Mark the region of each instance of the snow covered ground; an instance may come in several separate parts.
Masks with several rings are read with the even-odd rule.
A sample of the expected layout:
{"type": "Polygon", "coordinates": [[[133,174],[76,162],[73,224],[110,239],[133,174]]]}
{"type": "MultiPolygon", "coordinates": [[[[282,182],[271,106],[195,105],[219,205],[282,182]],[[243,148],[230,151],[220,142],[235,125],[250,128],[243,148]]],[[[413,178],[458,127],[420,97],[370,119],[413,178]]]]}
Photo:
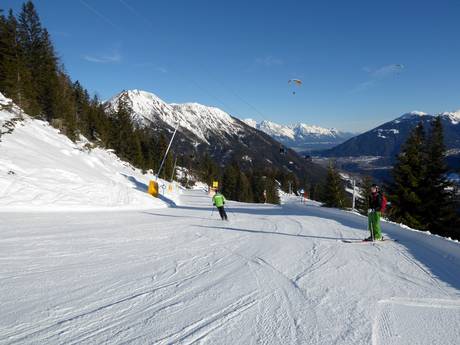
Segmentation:
{"type": "Polygon", "coordinates": [[[406,230],[396,225],[384,223],[384,235],[399,240],[380,243],[344,243],[341,239],[361,239],[366,235],[364,218],[348,212],[322,208],[315,204],[300,205],[297,199],[290,199],[282,206],[229,203],[229,222],[221,222],[210,206],[210,199],[203,191],[196,190],[183,193],[180,207],[115,212],[59,213],[1,213],[2,227],[0,234],[0,344],[346,344],[458,344],[460,319],[460,244],[427,234],[406,230]]]}
{"type": "Polygon", "coordinates": [[[84,138],[78,143],[74,143],[46,122],[34,119],[19,113],[19,108],[2,110],[1,105],[9,103],[0,93],[0,211],[51,211],[61,210],[130,209],[167,207],[169,201],[177,201],[180,190],[176,184],[170,187],[166,181],[159,181],[166,198],[156,199],[146,193],[149,180],[154,179],[153,175],[145,175],[127,163],[122,161],[112,152],[96,147],[92,149],[84,138]]]}

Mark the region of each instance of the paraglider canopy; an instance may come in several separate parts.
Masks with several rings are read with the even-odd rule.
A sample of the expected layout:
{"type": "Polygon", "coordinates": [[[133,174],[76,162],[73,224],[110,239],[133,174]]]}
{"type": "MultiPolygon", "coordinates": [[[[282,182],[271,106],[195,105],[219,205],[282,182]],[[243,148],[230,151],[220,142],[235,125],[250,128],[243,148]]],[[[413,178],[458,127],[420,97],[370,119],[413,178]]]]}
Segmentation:
{"type": "Polygon", "coordinates": [[[300,86],[301,84],[302,86],[302,81],[299,79],[290,79],[288,82],[289,85],[291,82],[296,84],[300,86]]]}
{"type": "MultiPolygon", "coordinates": [[[[297,87],[300,87],[302,85],[302,81],[299,79],[290,79],[289,81],[288,79],[288,84],[292,84],[291,83],[297,87]]],[[[295,96],[295,90],[291,92],[294,94],[295,96]]]]}

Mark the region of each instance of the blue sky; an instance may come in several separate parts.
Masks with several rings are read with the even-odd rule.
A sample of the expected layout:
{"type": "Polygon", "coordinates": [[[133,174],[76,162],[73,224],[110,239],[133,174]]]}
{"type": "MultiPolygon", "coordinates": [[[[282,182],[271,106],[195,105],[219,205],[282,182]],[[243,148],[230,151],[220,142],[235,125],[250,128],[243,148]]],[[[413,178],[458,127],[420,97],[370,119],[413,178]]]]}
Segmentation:
{"type": "MultiPolygon", "coordinates": [[[[301,122],[352,131],[363,131],[408,111],[419,110],[432,113],[460,109],[460,31],[458,24],[460,1],[390,0],[383,1],[361,0],[338,1],[186,0],[151,1],[143,0],[35,0],[35,4],[44,25],[50,32],[57,51],[72,79],[79,80],[90,91],[105,99],[122,90],[137,88],[153,92],[168,102],[197,102],[218,107],[238,117],[270,120],[282,123],[301,122]],[[287,80],[299,77],[303,83],[294,96],[287,80]]],[[[18,12],[23,1],[3,0],[0,7],[18,12]]]]}

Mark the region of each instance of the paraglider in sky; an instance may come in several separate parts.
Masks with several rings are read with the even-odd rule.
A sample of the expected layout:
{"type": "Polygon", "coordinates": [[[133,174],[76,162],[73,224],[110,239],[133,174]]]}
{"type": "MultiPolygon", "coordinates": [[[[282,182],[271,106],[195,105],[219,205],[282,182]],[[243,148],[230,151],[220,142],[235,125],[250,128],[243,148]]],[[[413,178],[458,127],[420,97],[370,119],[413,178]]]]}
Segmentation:
{"type": "MultiPolygon", "coordinates": [[[[300,87],[302,85],[302,81],[299,79],[290,79],[289,81],[288,79],[288,84],[291,84],[292,83],[294,87],[300,87]]],[[[296,93],[296,91],[294,90],[292,92],[294,96],[296,93]]]]}

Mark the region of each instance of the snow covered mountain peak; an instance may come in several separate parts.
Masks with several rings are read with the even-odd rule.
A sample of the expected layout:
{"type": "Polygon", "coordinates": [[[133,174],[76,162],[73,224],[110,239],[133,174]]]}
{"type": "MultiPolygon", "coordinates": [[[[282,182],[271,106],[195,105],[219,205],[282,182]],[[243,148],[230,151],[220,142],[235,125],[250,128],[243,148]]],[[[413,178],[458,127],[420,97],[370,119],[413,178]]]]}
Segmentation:
{"type": "Polygon", "coordinates": [[[288,137],[293,139],[298,136],[312,135],[323,136],[329,136],[333,137],[337,136],[340,132],[334,128],[329,129],[314,125],[308,125],[304,123],[297,123],[293,124],[285,125],[278,124],[272,121],[264,120],[259,123],[252,119],[245,119],[244,122],[252,127],[259,129],[270,135],[279,137],[283,136],[288,137]]]}
{"type": "Polygon", "coordinates": [[[288,126],[281,125],[268,120],[264,120],[257,124],[256,123],[256,128],[260,130],[273,137],[285,137],[289,138],[293,140],[295,139],[295,134],[293,130],[293,129],[288,126]]]}
{"type": "Polygon", "coordinates": [[[445,112],[440,114],[440,116],[444,116],[448,118],[452,123],[453,124],[455,125],[460,123],[460,108],[459,110],[452,112],[445,112]]]}
{"type": "Polygon", "coordinates": [[[352,133],[341,132],[333,128],[329,129],[314,125],[308,125],[304,123],[299,123],[287,125],[282,125],[268,120],[264,120],[259,123],[252,119],[245,119],[244,122],[248,125],[264,132],[284,144],[295,149],[302,150],[317,149],[321,149],[332,146],[340,143],[351,137],[352,133]]]}
{"type": "Polygon", "coordinates": [[[161,122],[165,123],[171,127],[175,127],[179,123],[179,131],[186,129],[195,135],[202,142],[209,143],[208,139],[212,133],[217,134],[225,132],[230,133],[238,132],[241,128],[241,124],[228,114],[220,109],[203,105],[198,103],[172,104],[167,103],[153,93],[135,89],[137,90],[132,90],[124,91],[110,99],[107,103],[109,108],[116,109],[118,102],[122,96],[126,97],[133,111],[133,120],[139,126],[147,126],[161,122]]]}
{"type": "Polygon", "coordinates": [[[416,111],[410,111],[412,112],[405,113],[398,118],[397,117],[396,121],[403,120],[413,119],[413,118],[426,116],[430,114],[428,114],[424,112],[415,110],[416,111]]]}
{"type": "Polygon", "coordinates": [[[257,124],[257,121],[253,119],[249,118],[247,119],[243,119],[242,121],[251,127],[256,128],[257,124]]]}
{"type": "Polygon", "coordinates": [[[299,124],[289,125],[288,127],[293,129],[297,136],[298,135],[310,135],[325,136],[329,136],[334,137],[338,135],[339,133],[340,132],[333,128],[329,129],[325,128],[314,125],[309,125],[302,123],[297,123],[299,124]]]}
{"type": "MultiPolygon", "coordinates": [[[[402,120],[417,120],[418,118],[425,117],[432,117],[434,116],[427,113],[419,111],[411,111],[413,112],[406,113],[401,116],[393,121],[393,122],[397,123],[401,121],[402,120]]],[[[459,110],[451,112],[446,112],[438,113],[437,116],[440,116],[445,118],[450,121],[453,125],[459,124],[460,122],[460,108],[459,110]]]]}

